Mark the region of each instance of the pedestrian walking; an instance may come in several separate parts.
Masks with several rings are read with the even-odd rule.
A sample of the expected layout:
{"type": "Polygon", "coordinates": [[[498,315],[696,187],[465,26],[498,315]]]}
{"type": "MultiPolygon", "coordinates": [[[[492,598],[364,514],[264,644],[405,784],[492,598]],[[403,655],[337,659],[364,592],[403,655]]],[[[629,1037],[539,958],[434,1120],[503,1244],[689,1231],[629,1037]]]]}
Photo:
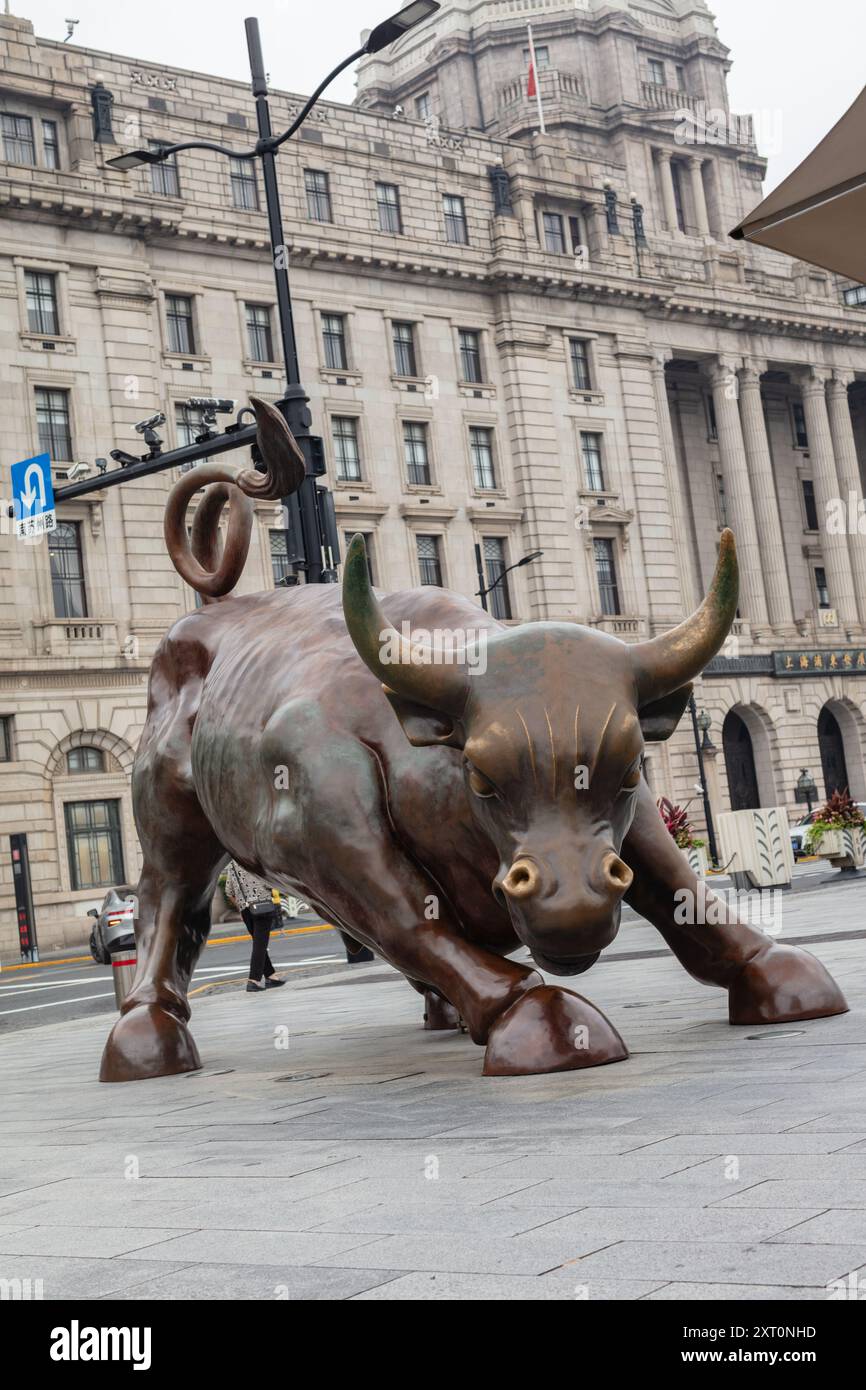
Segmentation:
{"type": "Polygon", "coordinates": [[[268,952],[270,932],[280,924],[280,896],[277,890],[272,890],[264,881],[232,861],[227,874],[225,889],[226,896],[239,910],[252,940],[252,948],[248,980],[246,986],[247,992],[263,992],[267,989],[281,986],[286,982],[277,976],[268,952]]]}

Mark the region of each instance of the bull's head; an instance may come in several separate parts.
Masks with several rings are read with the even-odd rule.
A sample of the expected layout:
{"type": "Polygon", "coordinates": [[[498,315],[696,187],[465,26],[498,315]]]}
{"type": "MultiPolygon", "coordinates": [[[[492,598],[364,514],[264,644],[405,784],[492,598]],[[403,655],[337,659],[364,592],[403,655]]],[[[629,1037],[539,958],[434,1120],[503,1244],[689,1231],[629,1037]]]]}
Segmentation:
{"type": "Polygon", "coordinates": [[[344,564],[343,601],[348,629],[359,654],[381,683],[412,745],[442,745],[462,750],[465,783],[473,815],[497,850],[500,864],[492,886],[497,900],[506,905],[516,932],[541,966],[559,974],[578,974],[617,933],[622,898],[632,882],[632,872],[619,854],[634,817],[644,743],[669,739],[687,706],[693,680],[721,648],[737,611],[738,573],[733,534],[724,531],[712,587],[698,611],[676,629],[633,647],[598,631],[563,623],[537,623],[486,633],[485,669],[465,651],[457,660],[437,660],[436,649],[423,649],[394,630],[370,587],[363,538],[355,535],[344,564]]]}

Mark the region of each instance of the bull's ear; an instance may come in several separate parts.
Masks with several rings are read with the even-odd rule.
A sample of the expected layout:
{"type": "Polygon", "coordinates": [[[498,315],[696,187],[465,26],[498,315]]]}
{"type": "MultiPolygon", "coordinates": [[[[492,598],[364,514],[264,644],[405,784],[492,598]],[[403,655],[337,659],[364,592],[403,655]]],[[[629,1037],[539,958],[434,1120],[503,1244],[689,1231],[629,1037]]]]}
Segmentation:
{"type": "Polygon", "coordinates": [[[384,692],[402,726],[408,740],[414,747],[443,746],[463,748],[464,736],[459,722],[450,716],[409,700],[384,687],[384,692]]]}
{"type": "Polygon", "coordinates": [[[639,709],[639,716],[644,742],[662,742],[670,739],[677,727],[685,711],[692,693],[693,686],[690,683],[660,700],[643,706],[639,709]]]}

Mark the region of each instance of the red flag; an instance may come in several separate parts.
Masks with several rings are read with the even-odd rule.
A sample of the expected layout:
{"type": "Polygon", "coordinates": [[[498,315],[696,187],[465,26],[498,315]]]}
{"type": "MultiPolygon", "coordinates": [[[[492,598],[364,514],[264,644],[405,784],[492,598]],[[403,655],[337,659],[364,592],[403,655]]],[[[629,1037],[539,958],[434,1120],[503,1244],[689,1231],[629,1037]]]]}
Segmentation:
{"type": "Polygon", "coordinates": [[[537,94],[537,88],[535,70],[532,60],[530,58],[527,91],[527,98],[534,98],[537,94]]]}

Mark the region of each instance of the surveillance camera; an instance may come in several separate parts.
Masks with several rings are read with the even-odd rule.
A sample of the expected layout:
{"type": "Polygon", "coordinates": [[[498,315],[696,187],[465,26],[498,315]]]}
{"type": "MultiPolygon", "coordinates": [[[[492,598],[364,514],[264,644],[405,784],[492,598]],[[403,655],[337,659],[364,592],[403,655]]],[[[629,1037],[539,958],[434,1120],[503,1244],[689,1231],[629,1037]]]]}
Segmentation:
{"type": "Polygon", "coordinates": [[[108,463],[107,459],[103,457],[98,457],[95,461],[96,468],[100,474],[104,474],[107,471],[108,463]]]}
{"type": "Polygon", "coordinates": [[[68,469],[67,474],[68,480],[73,481],[88,476],[91,471],[91,464],[84,462],[76,462],[68,469]]]}
{"type": "Polygon", "coordinates": [[[165,423],[166,418],[164,414],[160,412],[137,423],[134,427],[135,431],[143,434],[147,431],[157,428],[165,423]]]}
{"type": "Polygon", "coordinates": [[[192,409],[197,409],[207,413],[233,413],[235,406],[234,400],[208,397],[192,397],[187,400],[186,405],[192,409]]]}

